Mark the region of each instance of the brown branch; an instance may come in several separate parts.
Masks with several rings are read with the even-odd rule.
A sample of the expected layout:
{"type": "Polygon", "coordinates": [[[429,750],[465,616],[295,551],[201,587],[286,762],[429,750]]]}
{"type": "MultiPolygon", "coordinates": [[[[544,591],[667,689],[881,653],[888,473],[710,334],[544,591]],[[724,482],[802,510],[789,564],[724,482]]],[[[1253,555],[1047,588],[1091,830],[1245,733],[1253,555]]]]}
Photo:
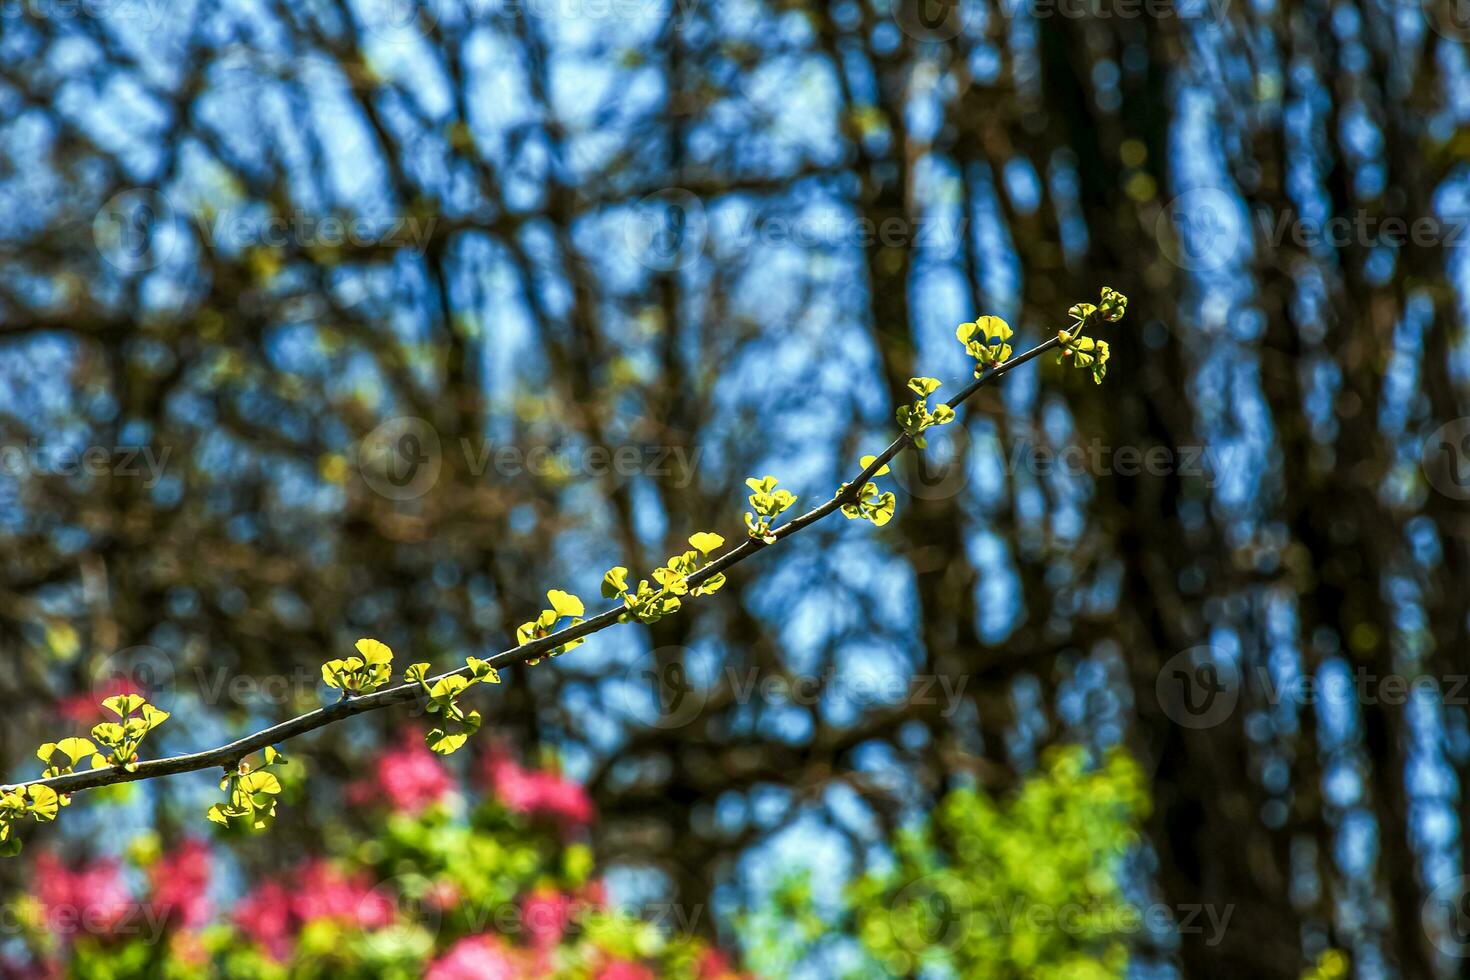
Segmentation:
{"type": "MultiPolygon", "coordinates": [[[[167,758],[141,762],[131,771],[115,766],[32,780],[2,788],[10,790],[38,784],[62,793],[215,768],[233,771],[242,759],[252,753],[359,714],[425,699],[423,690],[418,683],[407,683],[368,694],[344,699],[215,748],[167,758]]],[[[911,436],[904,432],[871,461],[851,482],[843,484],[832,498],[772,531],[776,541],[783,540],[856,500],[858,491],[879,469],[914,444],[911,436]]],[[[620,605],[550,635],[501,652],[488,659],[489,664],[498,669],[545,657],[554,649],[613,626],[626,609],[620,605]]],[[[1056,336],[998,366],[972,382],[945,403],[952,408],[958,407],[985,385],[1059,345],[1056,336]]],[[[770,546],[763,542],[750,538],[685,578],[691,588],[730,568],[770,546]]],[[[441,678],[457,675],[469,676],[468,666],[429,678],[429,685],[441,678]]]]}

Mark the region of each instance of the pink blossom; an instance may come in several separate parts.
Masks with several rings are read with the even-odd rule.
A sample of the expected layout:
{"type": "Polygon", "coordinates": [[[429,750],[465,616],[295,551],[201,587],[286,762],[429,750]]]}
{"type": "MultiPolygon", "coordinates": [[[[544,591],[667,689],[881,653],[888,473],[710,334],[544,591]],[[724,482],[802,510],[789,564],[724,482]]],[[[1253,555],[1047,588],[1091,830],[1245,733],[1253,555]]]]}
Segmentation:
{"type": "Polygon", "coordinates": [[[519,980],[527,975],[513,952],[505,947],[497,938],[489,935],[474,935],[459,940],[442,956],[430,964],[424,976],[425,980],[519,980]]]}
{"type": "Polygon", "coordinates": [[[108,717],[114,717],[102,707],[102,701],[113,696],[131,693],[148,694],[143,686],[126,677],[117,676],[98,683],[91,690],[62,698],[57,702],[55,710],[59,718],[77,725],[89,725],[108,717]]]}
{"type": "Polygon", "coordinates": [[[347,783],[343,788],[343,801],[349,808],[359,808],[370,807],[381,801],[380,790],[374,778],[364,778],[347,783]]]}
{"type": "Polygon", "coordinates": [[[389,750],[379,756],[376,767],[376,782],[392,807],[399,811],[412,814],[439,800],[452,789],[452,780],[439,758],[424,745],[416,733],[401,747],[389,750]]]}
{"type": "Polygon", "coordinates": [[[164,855],[149,872],[153,887],[153,901],[171,921],[188,928],[197,928],[208,922],[212,909],[207,895],[211,874],[211,854],[207,844],[196,838],[189,838],[173,851],[164,855]]]}
{"type": "Polygon", "coordinates": [[[728,956],[721,951],[713,948],[706,948],[701,952],[696,965],[696,975],[699,980],[723,980],[727,978],[738,976],[728,956]]]}
{"type": "Polygon", "coordinates": [[[235,905],[234,920],[241,930],[250,938],[264,947],[277,958],[284,958],[292,931],[290,916],[290,893],[278,881],[266,880],[235,905]]]}
{"type": "Polygon", "coordinates": [[[493,752],[485,758],[484,769],[488,784],[503,805],[516,812],[529,812],[539,803],[539,790],[531,772],[519,766],[514,760],[498,752],[493,752]]]}
{"type": "Polygon", "coordinates": [[[138,905],[128,891],[116,860],[102,860],[75,870],[67,868],[53,853],[41,853],[34,864],[35,896],[43,907],[48,930],[57,935],[89,934],[94,935],[110,935],[134,915],[138,905]]]}
{"type": "Polygon", "coordinates": [[[0,977],[4,980],[59,980],[65,975],[62,963],[54,959],[45,959],[29,962],[0,958],[0,977]]]}
{"type": "Polygon", "coordinates": [[[525,898],[522,905],[522,917],[533,948],[540,950],[549,949],[559,944],[573,914],[574,904],[571,896],[548,888],[540,888],[525,898]]]}
{"type": "Polygon", "coordinates": [[[336,919],[352,923],[365,930],[379,928],[392,922],[395,910],[392,900],[381,891],[373,888],[367,876],[362,874],[346,875],[324,860],[314,860],[301,869],[298,879],[294,884],[290,904],[292,914],[303,923],[323,919],[336,919]]]}
{"type": "Polygon", "coordinates": [[[598,908],[604,908],[608,902],[607,886],[604,880],[600,878],[594,878],[585,883],[579,890],[579,897],[582,901],[598,908]]]}
{"type": "Polygon", "coordinates": [[[595,819],[595,809],[583,786],[556,773],[525,769],[503,753],[493,753],[487,757],[485,769],[490,784],[497,798],[511,811],[531,815],[547,815],[557,818],[566,829],[585,827],[595,819]]]}
{"type": "Polygon", "coordinates": [[[568,825],[585,826],[594,821],[595,813],[592,801],[581,785],[553,774],[539,774],[543,782],[542,788],[541,809],[560,818],[568,825]]]}
{"type": "Polygon", "coordinates": [[[608,962],[596,975],[596,980],[656,980],[656,975],[647,966],[624,960],[618,959],[608,962]]]}
{"type": "Polygon", "coordinates": [[[303,924],[330,918],[365,931],[391,924],[395,916],[395,904],[384,891],[374,888],[366,874],[345,874],[328,862],[318,859],[302,865],[288,884],[277,880],[265,881],[235,907],[235,923],[249,936],[280,959],[289,951],[289,941],[303,924]]]}
{"type": "Polygon", "coordinates": [[[462,896],[459,887],[451,881],[441,880],[434,882],[424,898],[431,908],[443,911],[448,910],[459,904],[462,896]]]}

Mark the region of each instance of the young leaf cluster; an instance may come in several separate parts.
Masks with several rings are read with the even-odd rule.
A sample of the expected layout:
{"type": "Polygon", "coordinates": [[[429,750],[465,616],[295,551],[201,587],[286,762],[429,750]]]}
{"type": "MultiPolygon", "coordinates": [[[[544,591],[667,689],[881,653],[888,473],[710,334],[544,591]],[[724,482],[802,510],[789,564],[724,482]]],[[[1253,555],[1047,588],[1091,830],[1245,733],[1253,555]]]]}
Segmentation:
{"type": "Polygon", "coordinates": [[[1000,365],[1011,357],[1012,347],[1008,342],[1013,334],[1011,327],[1000,317],[988,315],[959,325],[956,331],[957,338],[975,360],[974,377],[980,378],[986,370],[1000,365]]]}
{"type": "Polygon", "coordinates": [[[286,763],[285,757],[274,748],[268,746],[263,750],[261,764],[255,768],[246,760],[242,760],[221,780],[220,787],[226,794],[226,803],[212,805],[205,814],[210,821],[226,826],[238,820],[257,830],[264,829],[276,815],[276,797],[282,792],[282,785],[277,774],[269,770],[286,763]]]}
{"type": "Polygon", "coordinates": [[[55,819],[64,800],[58,793],[46,786],[33,784],[12,789],[0,789],[0,856],[13,856],[21,852],[22,842],[15,832],[17,826],[28,816],[39,822],[48,822],[55,819]]]}
{"type": "Polygon", "coordinates": [[[447,755],[458,750],[481,726],[481,716],[477,710],[466,710],[458,702],[458,697],[471,687],[482,682],[494,684],[500,683],[499,673],[485,661],[471,657],[466,660],[471,672],[470,677],[454,674],[429,682],[428,677],[429,663],[415,663],[405,670],[406,679],[419,685],[425,693],[428,713],[441,715],[442,723],[425,735],[426,745],[436,754],[447,755]]]}
{"type": "Polygon", "coordinates": [[[1087,336],[1087,332],[1105,323],[1112,323],[1121,320],[1127,309],[1127,297],[1109,287],[1102,287],[1099,304],[1079,303],[1068,309],[1073,324],[1057,333],[1062,349],[1057,363],[1063,363],[1069,360],[1080,369],[1090,369],[1095,383],[1100,384],[1105,377],[1110,356],[1110,348],[1108,342],[1087,336]]]}
{"type": "MultiPolygon", "coordinates": [[[[542,611],[537,618],[521,625],[517,631],[517,643],[523,645],[536,639],[547,636],[561,628],[582,623],[585,612],[584,604],[576,595],[560,590],[553,589],[547,592],[549,608],[542,611]],[[563,625],[558,625],[563,618],[569,621],[563,625]]],[[[548,656],[557,656],[583,643],[585,639],[576,639],[550,650],[548,656]]],[[[529,666],[540,662],[540,657],[526,661],[529,666]]]]}
{"type": "Polygon", "coordinates": [[[955,411],[947,405],[941,404],[930,410],[927,403],[928,397],[941,386],[941,382],[934,378],[916,377],[909,380],[908,387],[919,396],[912,404],[902,405],[896,411],[896,418],[900,427],[911,436],[916,448],[926,448],[927,444],[922,434],[928,427],[950,423],[955,417],[955,411]]]}
{"type": "Polygon", "coordinates": [[[745,521],[750,538],[769,544],[774,543],[776,539],[770,522],[791,507],[798,500],[797,496],[784,489],[777,489],[777,478],[769,475],[759,479],[749,478],[744,482],[754,492],[747,498],[753,512],[745,513],[745,521]]]}
{"type": "MultiPolygon", "coordinates": [[[[879,488],[872,482],[866,482],[859,490],[856,502],[841,506],[841,512],[849,519],[861,518],[871,521],[875,526],[882,527],[892,519],[896,508],[896,497],[891,491],[880,492],[879,488]]],[[[875,460],[876,456],[868,455],[861,458],[860,465],[864,471],[875,460]]],[[[886,464],[875,471],[874,476],[882,476],[890,473],[890,467],[886,464]]]]}
{"type": "Polygon", "coordinates": [[[37,757],[46,765],[41,777],[46,778],[69,774],[84,760],[98,755],[97,746],[88,739],[80,737],[67,737],[56,743],[45,743],[37,749],[37,757]]]}
{"type": "Polygon", "coordinates": [[[323,681],[329,686],[342,691],[344,697],[360,695],[373,692],[388,682],[392,674],[392,652],[386,645],[375,639],[363,638],[357,641],[355,647],[359,655],[329,661],[322,666],[323,681]]]}
{"type": "MultiPolygon", "coordinates": [[[[92,759],[92,769],[114,764],[130,772],[137,768],[138,749],[148,733],[169,718],[169,713],[149,704],[141,695],[125,694],[106,698],[102,705],[118,717],[118,721],[101,723],[93,727],[91,734],[98,748],[92,759]]],[[[54,759],[54,754],[43,762],[54,759]]]]}
{"type": "MultiPolygon", "coordinates": [[[[100,723],[92,728],[90,739],[76,736],[42,744],[35,753],[44,766],[42,779],[72,774],[85,759],[93,770],[115,765],[129,772],[136,770],[139,748],[148,733],[169,718],[169,713],[150,704],[142,696],[129,693],[106,698],[101,704],[119,720],[100,723]]],[[[0,788],[0,856],[10,856],[19,852],[21,843],[14,831],[27,815],[40,822],[54,820],[60,808],[70,802],[69,797],[46,786],[33,783],[21,786],[0,788]]]]}
{"type": "Polygon", "coordinates": [[[677,611],[686,595],[702,596],[717,591],[727,580],[722,573],[710,577],[698,585],[691,587],[686,580],[706,564],[710,555],[724,544],[724,537],[711,532],[698,532],[687,538],[693,549],[670,557],[665,565],[652,571],[653,583],[646,579],[640,580],[636,588],[630,588],[627,580],[628,568],[616,565],[604,575],[601,594],[608,599],[621,598],[625,608],[619,619],[624,622],[634,620],[649,624],[677,611]]]}

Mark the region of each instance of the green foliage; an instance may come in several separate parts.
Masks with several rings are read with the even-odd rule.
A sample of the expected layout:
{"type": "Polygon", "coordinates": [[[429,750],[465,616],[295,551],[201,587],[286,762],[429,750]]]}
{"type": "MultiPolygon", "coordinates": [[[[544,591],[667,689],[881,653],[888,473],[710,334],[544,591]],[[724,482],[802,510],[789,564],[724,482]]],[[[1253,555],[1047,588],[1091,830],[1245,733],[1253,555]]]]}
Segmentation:
{"type": "Polygon", "coordinates": [[[861,963],[853,977],[936,976],[1032,980],[1115,980],[1126,975],[1127,940],[1138,931],[1139,911],[1125,898],[1119,883],[1120,866],[1137,841],[1148,804],[1144,775],[1126,755],[1114,752],[1095,768],[1084,749],[1070,748],[1049,752],[1040,772],[1026,780],[1012,799],[1000,803],[976,788],[952,790],[922,822],[899,832],[891,842],[892,865],[862,875],[849,887],[836,913],[822,909],[799,877],[772,895],[772,907],[742,920],[742,935],[752,966],[763,975],[786,975],[817,944],[844,943],[857,948],[861,963]]]}
{"type": "Polygon", "coordinates": [[[90,735],[100,749],[107,749],[105,753],[99,751],[92,756],[93,769],[109,765],[120,766],[130,772],[137,768],[138,750],[147,734],[170,717],[169,713],[149,704],[141,695],[125,694],[107,698],[101,704],[118,717],[118,721],[101,723],[93,727],[90,735]]]}
{"type": "MultiPolygon", "coordinates": [[[[517,643],[521,645],[548,636],[557,631],[584,622],[585,607],[581,599],[569,592],[553,589],[546,592],[550,608],[542,610],[537,618],[521,625],[517,631],[517,643]]],[[[548,656],[557,656],[584,643],[586,638],[578,638],[549,650],[548,656]]],[[[527,665],[536,665],[542,658],[537,657],[526,661],[527,665]]]]}
{"type": "Polygon", "coordinates": [[[688,538],[689,543],[702,555],[707,557],[714,551],[723,546],[725,540],[721,535],[711,532],[697,532],[688,538]]]}
{"type": "Polygon", "coordinates": [[[13,856],[21,851],[22,842],[15,834],[15,829],[28,815],[38,822],[48,822],[54,820],[65,801],[61,796],[48,787],[39,784],[11,789],[0,789],[0,856],[13,856]]]}
{"type": "MultiPolygon", "coordinates": [[[[146,735],[170,717],[169,713],[150,704],[140,695],[128,693],[106,698],[101,704],[119,720],[100,723],[92,729],[91,738],[69,737],[39,746],[35,753],[44,766],[41,778],[48,779],[73,773],[84,759],[90,759],[91,769],[118,766],[130,772],[137,769],[138,751],[146,735]]],[[[0,788],[0,856],[13,856],[21,851],[21,841],[16,835],[17,826],[28,816],[40,822],[54,821],[61,807],[69,804],[71,798],[46,786],[32,785],[0,788]]]]}
{"type": "Polygon", "coordinates": [[[224,977],[241,980],[498,977],[508,980],[670,977],[676,980],[743,980],[728,958],[694,935],[705,923],[706,907],[655,902],[642,906],[617,903],[601,879],[596,855],[584,839],[595,812],[583,788],[552,770],[527,769],[504,757],[482,760],[487,792],[474,792],[415,742],[387,748],[359,788],[363,802],[333,824],[333,832],[315,853],[280,855],[275,873],[262,877],[248,864],[239,895],[226,904],[214,901],[223,868],[203,841],[165,842],[145,836],[126,849],[132,873],[106,859],[76,870],[51,856],[38,861],[22,894],[5,896],[10,926],[5,966],[19,966],[16,953],[28,954],[25,975],[65,978],[224,977]]]}
{"type": "Polygon", "coordinates": [[[960,324],[956,331],[957,338],[975,360],[974,377],[980,378],[986,370],[997,366],[1009,359],[1013,350],[1008,342],[1014,333],[1006,321],[999,317],[986,315],[974,321],[960,324]]]}
{"type": "Polygon", "coordinates": [[[774,543],[776,539],[770,522],[791,507],[798,498],[787,490],[777,488],[777,478],[768,475],[762,478],[747,478],[745,483],[754,492],[747,498],[752,509],[745,514],[745,521],[750,538],[769,544],[774,543]]]}
{"type": "Polygon", "coordinates": [[[1099,314],[1104,321],[1111,323],[1121,321],[1126,312],[1128,302],[1127,297],[1112,288],[1104,286],[1101,291],[1099,314]]]}
{"type": "Polygon", "coordinates": [[[376,639],[362,638],[354,645],[360,655],[326,662],[322,668],[323,681],[329,686],[343,691],[344,697],[374,692],[391,679],[393,654],[390,648],[376,639]]]}
{"type": "Polygon", "coordinates": [[[255,830],[265,829],[276,814],[276,798],[283,790],[277,772],[270,771],[286,764],[286,758],[271,746],[262,751],[260,766],[254,766],[247,760],[243,760],[221,780],[220,787],[226,794],[226,803],[212,805],[205,814],[210,821],[228,827],[236,821],[255,830]]]}
{"type": "Polygon", "coordinates": [[[67,737],[56,743],[45,743],[37,749],[37,757],[47,765],[42,774],[42,778],[49,778],[74,772],[76,767],[81,761],[97,754],[97,746],[88,739],[79,737],[67,737]]]}
{"type": "Polygon", "coordinates": [[[1302,980],[1339,980],[1349,975],[1349,960],[1346,954],[1336,949],[1329,949],[1321,954],[1315,964],[1303,975],[1302,980]]]}
{"type": "Polygon", "coordinates": [[[604,598],[612,599],[628,591],[627,577],[629,569],[624,566],[616,566],[607,571],[604,576],[601,591],[604,598]]]}
{"type": "Polygon", "coordinates": [[[612,567],[604,576],[601,593],[606,599],[621,598],[626,611],[619,617],[622,622],[634,620],[647,624],[651,624],[681,608],[682,597],[688,595],[700,596],[717,592],[727,581],[723,573],[712,575],[699,584],[692,587],[687,579],[706,565],[713,551],[723,546],[725,538],[712,532],[696,532],[687,539],[694,549],[670,557],[665,565],[653,571],[653,584],[646,579],[641,580],[635,589],[630,589],[627,580],[628,568],[621,566],[612,567]]]}
{"type": "MultiPolygon", "coordinates": [[[[849,519],[863,518],[870,521],[877,526],[882,527],[892,519],[896,508],[896,497],[891,491],[880,493],[879,489],[873,482],[865,482],[859,491],[857,502],[850,504],[844,504],[840,511],[849,519]]],[[[861,457],[860,465],[864,471],[877,457],[870,455],[861,457]]],[[[890,473],[890,467],[885,464],[875,471],[874,476],[882,476],[890,473]]]]}
{"type": "Polygon", "coordinates": [[[1085,335],[1087,331],[1106,323],[1120,321],[1126,312],[1127,298],[1109,287],[1102,287],[1099,305],[1080,303],[1069,308],[1072,325],[1057,334],[1062,347],[1057,363],[1063,363],[1069,360],[1078,368],[1090,369],[1095,383],[1100,384],[1106,375],[1110,352],[1108,342],[1085,335]]]}
{"type": "Polygon", "coordinates": [[[911,438],[917,448],[926,448],[927,443],[922,434],[928,427],[950,423],[955,417],[954,409],[942,403],[930,411],[927,402],[927,397],[941,386],[941,382],[933,378],[917,377],[909,380],[908,387],[919,396],[913,403],[900,406],[896,411],[896,418],[899,425],[911,438]]]}
{"type": "Polygon", "coordinates": [[[410,681],[419,684],[428,699],[427,711],[442,717],[442,724],[428,732],[425,737],[426,745],[437,754],[448,755],[458,750],[481,726],[481,716],[477,710],[465,710],[458,702],[458,697],[470,687],[482,682],[500,684],[499,673],[485,661],[472,657],[467,659],[470,676],[454,674],[429,682],[428,677],[429,663],[415,663],[405,670],[405,677],[410,681]]]}
{"type": "Polygon", "coordinates": [[[1070,342],[1069,349],[1061,356],[1065,358],[1070,357],[1078,368],[1091,368],[1095,383],[1100,384],[1105,376],[1110,355],[1108,342],[1086,337],[1079,337],[1070,342]]]}
{"type": "Polygon", "coordinates": [[[624,621],[631,619],[647,624],[656,622],[665,616],[677,612],[681,605],[680,595],[688,591],[682,579],[659,575],[662,570],[656,570],[654,574],[660,585],[657,589],[646,579],[640,580],[635,590],[629,590],[624,581],[627,571],[624,567],[618,566],[608,572],[604,579],[603,591],[608,598],[621,597],[627,611],[619,617],[624,621]]]}

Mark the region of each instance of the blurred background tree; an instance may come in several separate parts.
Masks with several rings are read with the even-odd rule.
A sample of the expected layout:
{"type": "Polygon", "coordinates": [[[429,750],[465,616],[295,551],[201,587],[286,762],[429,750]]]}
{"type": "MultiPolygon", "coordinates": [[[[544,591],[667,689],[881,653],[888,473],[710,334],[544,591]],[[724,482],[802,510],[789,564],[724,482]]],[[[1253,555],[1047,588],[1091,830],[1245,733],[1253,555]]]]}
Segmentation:
{"type": "MultiPolygon", "coordinates": [[[[953,326],[982,312],[1005,315],[1027,346],[1106,283],[1132,298],[1104,387],[1045,363],[1008,380],[898,472],[899,517],[885,530],[826,524],[742,569],[717,597],[653,627],[610,632],[479,697],[494,740],[558,753],[598,807],[593,847],[612,879],[715,911],[696,926],[712,939],[804,862],[832,881],[862,877],[876,848],[961,784],[1008,799],[1055,741],[1129,750],[1146,772],[1153,804],[1127,885],[1175,917],[1131,942],[1136,969],[1204,976],[1298,977],[1340,948],[1361,977],[1456,975],[1465,952],[1466,678],[1470,436],[1463,326],[1467,31],[1450,2],[1257,4],[613,3],[55,3],[27,0],[0,18],[0,371],[0,636],[6,778],[34,774],[28,749],[126,682],[176,714],[154,750],[194,749],[320,703],[317,667],[367,634],[436,664],[505,648],[550,585],[593,595],[608,565],[648,568],[698,528],[738,529],[743,477],[772,472],[809,502],[831,493],[859,455],[885,443],[909,375],[965,376],[953,326]],[[1197,906],[1234,910],[1218,942],[1178,924],[1197,906]],[[1428,681],[1395,696],[1385,678],[1428,681]]],[[[245,873],[264,874],[369,819],[340,798],[403,719],[372,716],[328,729],[295,750],[313,782],[271,835],[229,848],[245,873]]],[[[107,794],[68,813],[73,833],[105,849],[137,830],[195,829],[214,782],[203,774],[107,794]]]]}

